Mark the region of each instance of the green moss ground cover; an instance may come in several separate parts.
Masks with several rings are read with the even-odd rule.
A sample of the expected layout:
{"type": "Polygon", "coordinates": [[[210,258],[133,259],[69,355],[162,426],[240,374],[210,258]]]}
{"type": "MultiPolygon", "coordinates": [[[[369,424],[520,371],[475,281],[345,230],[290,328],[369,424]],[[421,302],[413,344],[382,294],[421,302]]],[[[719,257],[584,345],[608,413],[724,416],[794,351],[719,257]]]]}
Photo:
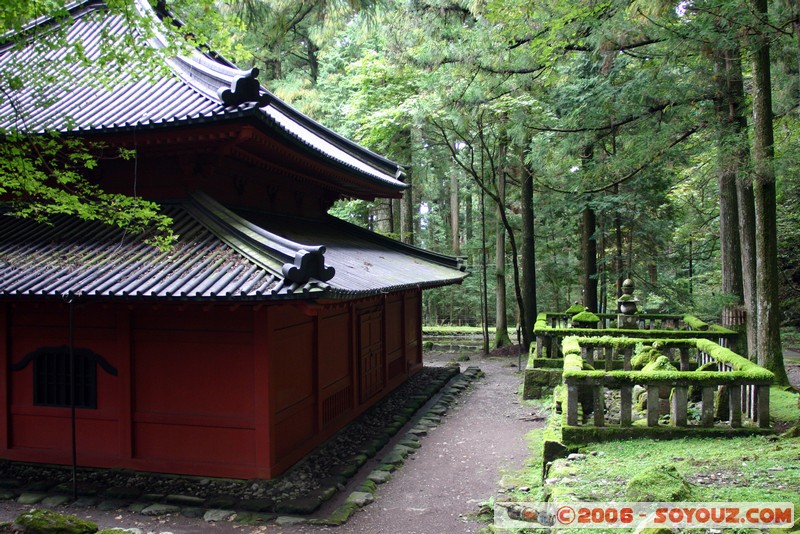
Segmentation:
{"type": "Polygon", "coordinates": [[[669,441],[635,440],[594,444],[584,450],[587,455],[586,459],[570,463],[570,471],[575,473],[569,490],[584,501],[624,500],[627,483],[643,471],[665,465],[672,465],[691,486],[693,501],[751,502],[758,501],[793,502],[800,509],[800,438],[778,439],[772,437],[754,436],[732,438],[690,438],[669,441]]]}
{"type": "MultiPolygon", "coordinates": [[[[715,438],[686,438],[666,441],[646,439],[593,443],[581,449],[586,458],[568,462],[569,478],[559,494],[569,494],[576,501],[602,502],[627,500],[626,491],[630,482],[645,471],[671,466],[688,484],[693,502],[709,501],[720,502],[793,502],[797,513],[800,507],[800,438],[770,435],[715,438]]],[[[503,485],[513,487],[504,493],[512,501],[541,502],[545,496],[542,474],[543,445],[553,431],[551,423],[559,418],[555,415],[548,418],[548,427],[531,431],[527,436],[531,454],[524,469],[504,476],[503,485]]],[[[771,390],[771,415],[779,426],[790,426],[800,420],[800,410],[797,393],[774,386],[771,390]]],[[[595,531],[581,529],[558,531],[582,534],[595,531]]],[[[726,530],[725,532],[759,532],[752,530],[726,530]]],[[[621,534],[625,529],[610,529],[612,533],[621,534]]]]}
{"type": "MultiPolygon", "coordinates": [[[[429,326],[423,326],[423,336],[457,336],[461,335],[465,336],[472,335],[480,336],[482,332],[482,327],[446,325],[431,325],[429,326]]],[[[509,336],[516,336],[516,331],[509,328],[508,332],[509,336]]],[[[489,327],[490,334],[495,333],[495,327],[489,327]]]]}

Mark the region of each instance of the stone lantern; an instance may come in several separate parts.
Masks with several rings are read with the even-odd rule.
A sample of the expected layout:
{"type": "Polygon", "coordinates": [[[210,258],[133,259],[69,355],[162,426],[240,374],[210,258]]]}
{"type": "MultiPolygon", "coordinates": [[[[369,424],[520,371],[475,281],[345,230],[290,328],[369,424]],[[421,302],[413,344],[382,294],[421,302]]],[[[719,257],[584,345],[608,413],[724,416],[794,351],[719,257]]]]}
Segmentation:
{"type": "Polygon", "coordinates": [[[635,287],[634,282],[630,279],[625,279],[622,284],[622,296],[617,300],[618,306],[618,328],[630,329],[634,329],[638,328],[638,319],[635,315],[637,312],[637,307],[638,299],[633,294],[635,287]]]}

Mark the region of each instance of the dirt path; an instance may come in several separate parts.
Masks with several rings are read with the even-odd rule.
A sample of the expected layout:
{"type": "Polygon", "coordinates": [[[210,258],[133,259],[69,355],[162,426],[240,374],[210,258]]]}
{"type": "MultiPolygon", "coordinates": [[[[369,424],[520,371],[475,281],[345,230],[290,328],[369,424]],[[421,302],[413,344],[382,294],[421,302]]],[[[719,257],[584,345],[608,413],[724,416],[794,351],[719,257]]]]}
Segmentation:
{"type": "MultiPolygon", "coordinates": [[[[316,532],[409,534],[460,533],[477,532],[483,525],[472,518],[481,503],[496,495],[504,472],[520,468],[529,454],[523,436],[541,422],[532,423],[525,420],[531,418],[531,409],[520,404],[518,390],[522,378],[516,372],[517,357],[488,358],[472,355],[470,361],[462,363],[462,369],[470,365],[479,366],[486,374],[459,397],[439,426],[421,438],[421,448],[410,456],[389,482],[379,486],[375,502],[358,511],[346,525],[334,529],[308,526],[278,526],[274,524],[247,526],[233,522],[211,523],[179,516],[152,518],[126,512],[105,512],[95,509],[57,508],[59,512],[70,513],[93,520],[102,528],[118,527],[139,529],[145,533],[178,534],[239,532],[312,533],[316,532]]],[[[31,507],[8,501],[0,503],[0,522],[12,519],[31,507]]],[[[454,355],[446,353],[425,354],[426,365],[443,365],[454,355]]],[[[367,473],[361,473],[356,477],[363,478],[367,473]]]]}
{"type": "MultiPolygon", "coordinates": [[[[535,424],[523,420],[532,416],[530,410],[520,404],[517,392],[521,378],[515,373],[517,357],[480,359],[474,356],[468,364],[480,366],[486,376],[475,383],[474,390],[461,396],[459,404],[450,410],[440,426],[421,439],[422,446],[418,452],[411,456],[390,482],[379,487],[375,502],[359,511],[343,526],[336,529],[337,533],[360,533],[383,532],[395,534],[474,533],[484,525],[473,519],[481,503],[496,495],[504,473],[521,467],[529,454],[523,437],[535,424]]],[[[278,531],[280,532],[317,532],[324,529],[305,527],[278,531]]],[[[436,356],[425,356],[428,361],[436,360],[436,356]]]]}

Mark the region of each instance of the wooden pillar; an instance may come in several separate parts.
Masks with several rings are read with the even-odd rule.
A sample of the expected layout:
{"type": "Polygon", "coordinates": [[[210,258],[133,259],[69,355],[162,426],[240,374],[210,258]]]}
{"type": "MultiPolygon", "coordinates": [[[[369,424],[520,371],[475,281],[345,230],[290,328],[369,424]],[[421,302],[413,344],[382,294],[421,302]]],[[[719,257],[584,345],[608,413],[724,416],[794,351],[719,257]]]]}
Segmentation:
{"type": "Polygon", "coordinates": [[[647,426],[657,426],[659,418],[659,386],[654,384],[647,384],[647,426]]]}
{"type": "Polygon", "coordinates": [[[596,427],[600,427],[604,426],[605,417],[604,410],[605,403],[604,400],[604,388],[602,384],[595,384],[592,389],[593,395],[593,404],[594,424],[596,427]]]}
{"type": "Polygon", "coordinates": [[[738,385],[732,384],[728,386],[729,396],[729,416],[731,428],[738,428],[742,426],[741,395],[741,387],[738,385]]]}
{"type": "Polygon", "coordinates": [[[770,428],[770,413],[769,409],[770,401],[770,385],[758,385],[757,389],[758,407],[757,411],[758,425],[761,428],[770,428]]]}
{"type": "Polygon", "coordinates": [[[255,453],[256,471],[259,477],[270,478],[272,469],[275,463],[274,449],[272,445],[270,407],[269,360],[271,356],[269,352],[269,331],[268,308],[256,306],[253,311],[253,361],[254,383],[254,411],[255,453]]]}
{"type": "Polygon", "coordinates": [[[714,422],[714,398],[716,387],[714,386],[702,386],[702,406],[701,425],[707,427],[713,426],[714,422]]]}
{"type": "Polygon", "coordinates": [[[632,395],[633,387],[626,385],[620,387],[620,426],[626,427],[632,425],[632,395]]]}
{"type": "Polygon", "coordinates": [[[578,389],[577,385],[571,384],[567,384],[567,424],[571,426],[576,426],[578,423],[578,389]]]}
{"type": "Polygon", "coordinates": [[[120,435],[119,450],[120,458],[127,460],[132,460],[134,455],[134,433],[133,429],[134,407],[133,403],[134,395],[134,383],[132,375],[134,367],[133,338],[133,317],[132,310],[126,305],[119,303],[116,307],[116,350],[118,358],[117,362],[119,387],[119,423],[120,435]]]}
{"type": "Polygon", "coordinates": [[[682,427],[687,425],[688,386],[680,385],[675,387],[672,397],[671,420],[672,425],[682,427]]]}
{"type": "Polygon", "coordinates": [[[0,451],[7,451],[10,445],[9,440],[10,434],[9,430],[10,420],[10,404],[9,395],[11,376],[10,378],[9,367],[11,363],[11,306],[2,302],[0,305],[0,417],[2,417],[2,421],[0,421],[0,451]]]}

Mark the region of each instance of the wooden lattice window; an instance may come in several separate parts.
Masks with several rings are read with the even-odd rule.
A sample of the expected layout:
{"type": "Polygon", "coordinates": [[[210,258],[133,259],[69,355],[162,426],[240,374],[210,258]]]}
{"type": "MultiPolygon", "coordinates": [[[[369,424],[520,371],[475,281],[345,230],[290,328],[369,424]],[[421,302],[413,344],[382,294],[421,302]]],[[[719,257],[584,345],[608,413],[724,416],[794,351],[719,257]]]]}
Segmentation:
{"type": "Polygon", "coordinates": [[[69,351],[62,348],[37,351],[33,360],[34,387],[33,392],[33,404],[39,406],[68,407],[72,405],[70,393],[74,382],[75,396],[74,405],[78,408],[97,409],[97,383],[96,362],[89,351],[75,351],[73,356],[75,377],[73,382],[71,372],[69,351]]]}
{"type": "Polygon", "coordinates": [[[70,351],[66,345],[61,347],[43,347],[27,355],[20,361],[10,366],[11,371],[22,371],[33,361],[33,404],[37,406],[68,407],[72,406],[72,385],[75,384],[74,403],[75,408],[97,409],[97,370],[98,364],[108,375],[117,376],[118,371],[104,358],[85,348],[74,348],[73,353],[73,362],[71,366],[70,351]],[[73,366],[75,371],[74,382],[71,375],[73,366]]]}

